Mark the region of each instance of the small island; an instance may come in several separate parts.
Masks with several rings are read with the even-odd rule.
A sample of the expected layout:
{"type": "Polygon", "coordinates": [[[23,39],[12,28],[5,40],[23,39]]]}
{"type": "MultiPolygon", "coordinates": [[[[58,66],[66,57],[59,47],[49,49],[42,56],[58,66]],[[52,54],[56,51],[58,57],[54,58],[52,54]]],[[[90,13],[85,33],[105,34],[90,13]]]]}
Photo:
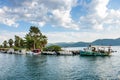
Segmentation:
{"type": "Polygon", "coordinates": [[[2,42],[4,43],[0,45],[0,52],[4,53],[15,54],[31,54],[36,55],[40,54],[49,55],[61,55],[59,54],[64,55],[70,55],[79,54],[79,51],[66,51],[61,49],[63,48],[57,45],[51,45],[47,46],[48,41],[46,40],[48,40],[46,36],[43,34],[41,32],[38,27],[34,26],[31,26],[29,30],[29,33],[26,34],[24,38],[18,37],[20,36],[15,35],[15,38],[13,39],[9,39],[8,41],[6,40],[2,42]]]}
{"type": "Polygon", "coordinates": [[[24,51],[33,51],[37,49],[39,49],[41,52],[46,45],[47,43],[47,37],[41,33],[41,32],[38,27],[34,26],[31,26],[29,30],[29,33],[26,34],[24,38],[18,37],[20,36],[15,35],[15,38],[13,39],[9,39],[8,41],[6,40],[2,42],[4,43],[0,45],[0,51],[4,52],[7,53],[5,52],[12,53],[21,53],[22,55],[22,51],[24,54],[24,51]]]}

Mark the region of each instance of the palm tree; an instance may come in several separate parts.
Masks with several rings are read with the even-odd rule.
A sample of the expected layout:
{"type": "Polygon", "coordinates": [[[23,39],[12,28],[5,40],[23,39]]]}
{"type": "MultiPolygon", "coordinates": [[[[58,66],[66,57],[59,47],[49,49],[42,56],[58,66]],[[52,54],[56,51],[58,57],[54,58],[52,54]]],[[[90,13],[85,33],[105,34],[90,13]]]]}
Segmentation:
{"type": "Polygon", "coordinates": [[[7,43],[6,39],[3,43],[5,49],[7,47],[7,43]]]}
{"type": "Polygon", "coordinates": [[[9,39],[8,44],[9,42],[10,47],[12,47],[13,43],[14,43],[12,39],[9,39]]]}

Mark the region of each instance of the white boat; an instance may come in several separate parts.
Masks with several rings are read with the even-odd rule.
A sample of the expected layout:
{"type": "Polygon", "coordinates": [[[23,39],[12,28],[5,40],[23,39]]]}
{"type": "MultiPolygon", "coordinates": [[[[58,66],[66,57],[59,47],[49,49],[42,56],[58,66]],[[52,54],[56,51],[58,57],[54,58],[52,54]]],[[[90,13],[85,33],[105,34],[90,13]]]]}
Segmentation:
{"type": "Polygon", "coordinates": [[[59,51],[60,55],[72,55],[74,54],[70,51],[64,50],[66,51],[59,51]]]}
{"type": "Polygon", "coordinates": [[[26,52],[28,54],[33,55],[37,55],[41,54],[41,50],[39,49],[34,49],[34,50],[26,52]]]}
{"type": "Polygon", "coordinates": [[[23,50],[19,50],[18,53],[19,54],[26,54],[26,49],[21,49],[23,50]]]}
{"type": "Polygon", "coordinates": [[[12,54],[14,53],[14,49],[12,48],[10,48],[7,52],[7,53],[12,54]]]}
{"type": "Polygon", "coordinates": [[[42,54],[47,55],[56,55],[56,52],[54,51],[43,51],[42,54]]]}

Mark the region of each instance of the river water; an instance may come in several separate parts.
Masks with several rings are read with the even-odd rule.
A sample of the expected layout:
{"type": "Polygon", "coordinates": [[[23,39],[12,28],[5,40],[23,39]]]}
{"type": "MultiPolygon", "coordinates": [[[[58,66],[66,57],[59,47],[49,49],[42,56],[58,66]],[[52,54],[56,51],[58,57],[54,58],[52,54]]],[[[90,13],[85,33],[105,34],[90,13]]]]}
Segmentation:
{"type": "MultiPolygon", "coordinates": [[[[74,56],[65,56],[47,55],[40,55],[38,56],[24,55],[6,54],[0,53],[0,80],[120,80],[120,47],[113,47],[113,49],[117,51],[110,56],[103,57],[99,56],[82,56],[78,55],[74,56]]],[[[73,49],[75,49],[74,47],[73,49]]]]}

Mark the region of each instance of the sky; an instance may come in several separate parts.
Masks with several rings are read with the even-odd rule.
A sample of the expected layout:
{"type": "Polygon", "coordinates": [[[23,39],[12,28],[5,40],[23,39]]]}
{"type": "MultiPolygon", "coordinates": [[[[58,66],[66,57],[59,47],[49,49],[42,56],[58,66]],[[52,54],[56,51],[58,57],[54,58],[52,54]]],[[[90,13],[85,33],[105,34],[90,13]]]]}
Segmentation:
{"type": "Polygon", "coordinates": [[[120,4],[119,6],[120,0],[0,0],[0,43],[1,43],[5,40],[7,40],[11,38],[14,39],[14,35],[17,35],[23,38],[29,31],[30,26],[35,26],[39,27],[40,31],[45,35],[48,37],[48,43],[65,42],[76,42],[80,41],[87,42],[91,42],[97,39],[103,39],[105,38],[110,39],[120,38],[120,4]]]}

